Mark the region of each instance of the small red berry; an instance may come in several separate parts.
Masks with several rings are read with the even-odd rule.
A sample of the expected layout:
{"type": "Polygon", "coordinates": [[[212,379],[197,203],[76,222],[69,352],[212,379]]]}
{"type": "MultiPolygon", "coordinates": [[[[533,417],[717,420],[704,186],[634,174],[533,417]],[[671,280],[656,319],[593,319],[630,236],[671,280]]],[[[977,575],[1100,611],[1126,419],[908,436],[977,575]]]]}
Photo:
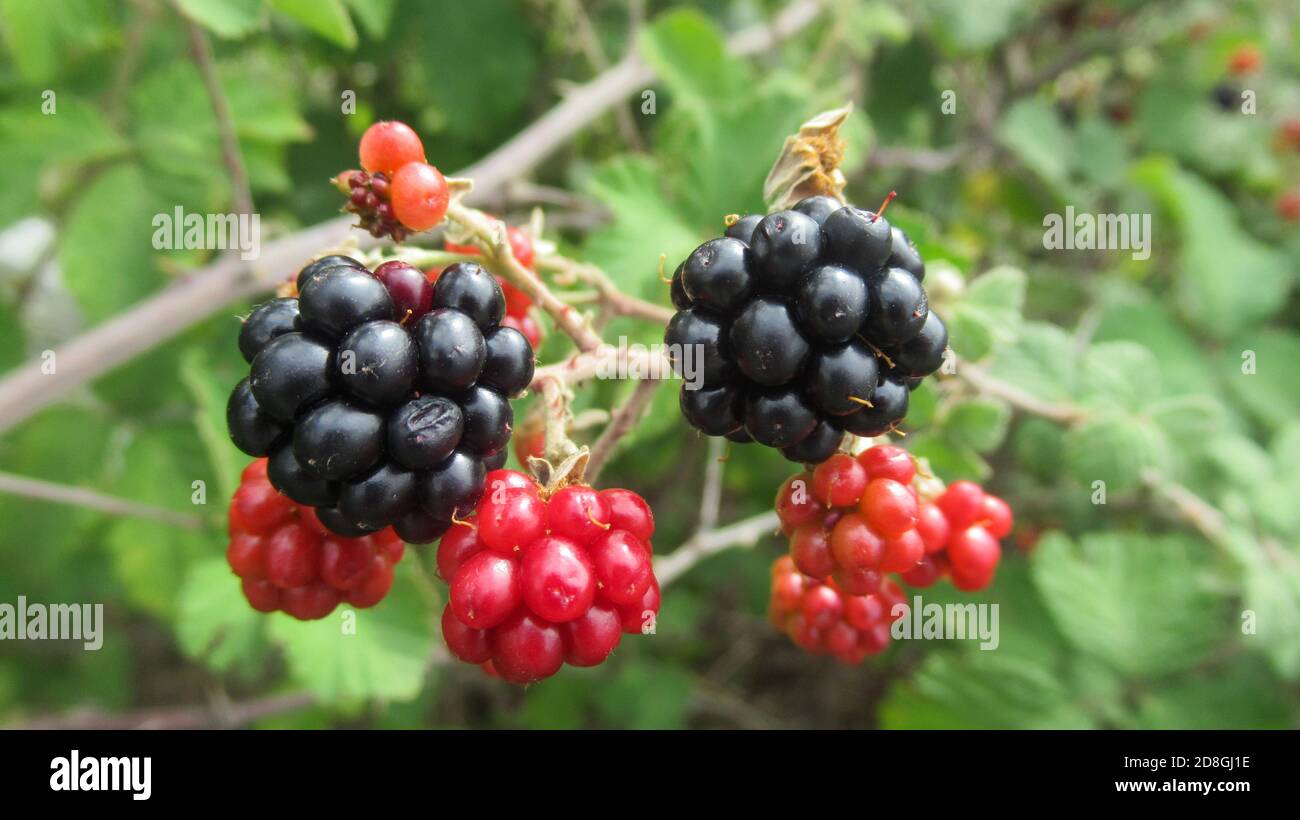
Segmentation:
{"type": "Polygon", "coordinates": [[[527,684],[547,677],[557,672],[564,660],[564,644],[563,637],[558,627],[548,623],[526,610],[521,609],[494,630],[492,637],[494,666],[503,679],[518,684],[527,684]]]}
{"type": "Polygon", "coordinates": [[[512,250],[512,254],[523,267],[531,269],[535,262],[535,248],[531,237],[527,231],[515,226],[507,226],[507,238],[512,250]]]}
{"type": "Polygon", "coordinates": [[[585,613],[576,619],[562,625],[565,648],[565,662],[578,667],[592,667],[604,662],[620,641],[623,633],[621,616],[614,607],[599,602],[590,606],[585,613]]]}
{"type": "Polygon", "coordinates": [[[530,315],[519,316],[513,315],[507,315],[501,322],[501,326],[514,328],[524,335],[535,350],[540,347],[542,340],[542,335],[540,327],[530,315]]]}
{"type": "Polygon", "coordinates": [[[330,614],[340,601],[340,593],[323,582],[318,580],[303,585],[281,590],[281,606],[284,612],[297,619],[305,621],[322,619],[330,614]]]}
{"type": "Polygon", "coordinates": [[[832,530],[830,536],[830,547],[839,566],[847,570],[866,569],[873,569],[879,566],[885,550],[884,541],[869,526],[865,518],[857,513],[850,513],[841,517],[832,530]]]}
{"type": "Polygon", "coordinates": [[[589,554],[594,567],[600,595],[613,603],[626,605],[640,601],[653,578],[651,561],[646,546],[626,531],[612,530],[589,547],[589,554]]]}
{"type": "Polygon", "coordinates": [[[981,522],[995,539],[1001,539],[1010,534],[1013,526],[1013,513],[1008,504],[1000,498],[990,494],[985,494],[982,504],[982,511],[981,522]]]}
{"type": "Polygon", "coordinates": [[[824,630],[840,619],[843,611],[843,605],[840,594],[829,586],[823,584],[815,586],[806,592],[801,603],[801,612],[807,623],[818,630],[824,630]]]}
{"type": "Polygon", "coordinates": [[[914,529],[907,531],[896,537],[885,539],[885,549],[880,565],[881,570],[887,572],[904,572],[914,567],[925,556],[925,546],[919,534],[914,529]]]}
{"type": "Polygon", "coordinates": [[[1252,44],[1243,44],[1236,49],[1231,56],[1229,63],[1229,71],[1236,75],[1250,74],[1259,69],[1263,61],[1263,57],[1258,47],[1252,44]]]}
{"type": "Polygon", "coordinates": [[[294,505],[288,498],[282,495],[265,480],[241,484],[232,498],[232,517],[237,519],[242,529],[253,534],[264,535],[268,534],[290,518],[294,505]]]}
{"type": "Polygon", "coordinates": [[[247,580],[262,580],[266,578],[265,559],[265,541],[262,537],[246,534],[239,534],[231,538],[227,551],[227,561],[236,575],[247,580]]]}
{"type": "Polygon", "coordinates": [[[279,610],[281,603],[281,593],[279,589],[268,581],[245,578],[241,582],[241,589],[244,596],[253,609],[260,612],[267,613],[279,610]]]}
{"type": "Polygon", "coordinates": [[[490,548],[506,554],[517,554],[522,552],[525,546],[533,543],[545,533],[547,508],[532,489],[511,488],[486,492],[478,508],[477,522],[479,539],[490,548]]]}
{"type": "Polygon", "coordinates": [[[927,556],[912,568],[901,574],[901,578],[912,587],[925,588],[932,586],[942,575],[942,571],[938,563],[934,558],[927,556]]]}
{"type": "Polygon", "coordinates": [[[449,650],[459,659],[468,663],[482,663],[490,660],[492,653],[490,641],[490,632],[486,630],[474,629],[463,624],[454,614],[449,604],[444,609],[441,619],[442,634],[449,650]]]}
{"type": "Polygon", "coordinates": [[[401,324],[412,329],[418,321],[432,309],[433,288],[424,274],[412,266],[404,262],[395,260],[379,264],[372,273],[386,287],[393,302],[395,315],[401,324]]]}
{"type": "Polygon", "coordinates": [[[422,163],[425,159],[424,149],[418,134],[404,123],[395,121],[381,121],[373,124],[362,135],[359,145],[359,154],[362,167],[371,173],[380,172],[391,174],[409,163],[422,163]]]}
{"type": "Polygon", "coordinates": [[[954,534],[950,541],[947,551],[954,575],[960,574],[969,578],[981,578],[991,575],[1001,557],[1001,549],[999,543],[983,526],[972,526],[954,534]]]}
{"type": "Polygon", "coordinates": [[[980,518],[982,511],[983,490],[973,482],[963,480],[952,483],[935,501],[944,514],[952,531],[963,529],[969,526],[980,518]]]}
{"type": "Polygon", "coordinates": [[[432,228],[442,221],[449,203],[449,191],[443,175],[434,166],[421,162],[411,162],[404,165],[395,172],[391,185],[391,202],[393,214],[401,224],[414,231],[424,231],[432,228]]]}
{"type": "Polygon", "coordinates": [[[649,546],[654,530],[653,514],[649,506],[640,495],[630,490],[618,488],[611,488],[600,491],[599,495],[604,502],[607,510],[611,527],[627,531],[640,541],[649,546]]]}
{"type": "Polygon", "coordinates": [[[882,581],[882,575],[880,571],[872,569],[846,569],[840,566],[832,574],[831,578],[842,590],[848,596],[862,596],[876,592],[879,588],[882,581]]]}
{"type": "Polygon", "coordinates": [[[361,609],[372,607],[384,599],[390,590],[395,578],[393,566],[382,556],[376,555],[371,558],[369,571],[359,583],[345,593],[346,599],[351,606],[361,609]]]}
{"type": "Polygon", "coordinates": [[[810,522],[799,526],[792,533],[790,539],[790,554],[800,572],[813,578],[820,579],[827,577],[836,568],[836,562],[832,552],[827,534],[818,522],[810,522]]]}
{"type": "Polygon", "coordinates": [[[925,545],[926,554],[938,552],[944,549],[947,543],[950,532],[948,521],[939,507],[934,504],[925,503],[921,505],[918,512],[918,519],[916,529],[925,545]]]}
{"type": "Polygon", "coordinates": [[[477,529],[463,524],[453,524],[440,540],[436,557],[438,575],[449,583],[453,580],[459,567],[471,556],[483,550],[485,546],[478,537],[477,529]]]}
{"type": "Polygon", "coordinates": [[[869,482],[862,496],[860,507],[862,513],[873,530],[886,538],[897,537],[914,528],[917,522],[918,506],[916,498],[905,485],[891,479],[875,479],[869,482]]]}
{"type": "MultiPolygon", "coordinates": [[[[571,621],[583,615],[592,605],[596,591],[596,569],[586,551],[569,541],[555,537],[545,537],[530,544],[522,560],[521,584],[523,600],[536,615],[552,623],[571,621]]],[[[636,592],[638,596],[645,591],[643,587],[636,592]]]]}
{"type": "Polygon", "coordinates": [[[821,506],[817,503],[813,493],[812,474],[805,472],[790,477],[783,483],[778,491],[775,503],[775,508],[780,520],[792,529],[817,518],[822,511],[821,506]]]}
{"type": "Polygon", "coordinates": [[[916,474],[915,462],[908,452],[898,447],[889,445],[879,445],[870,448],[859,454],[857,459],[866,472],[869,480],[888,478],[905,485],[910,485],[916,474]]]}
{"type": "Polygon", "coordinates": [[[573,485],[563,488],[553,494],[547,502],[547,523],[554,534],[567,538],[581,546],[589,545],[610,531],[610,516],[604,501],[595,490],[588,486],[573,485]]]}
{"type": "Polygon", "coordinates": [[[474,628],[487,629],[502,623],[519,605],[522,599],[518,563],[489,550],[470,556],[458,569],[450,585],[450,603],[457,617],[465,624],[474,628]]]}
{"type": "Polygon", "coordinates": [[[354,588],[365,580],[370,571],[374,551],[367,539],[344,539],[336,536],[324,540],[321,547],[319,568],[320,576],[327,584],[341,591],[346,591],[354,588]]]}
{"type": "Polygon", "coordinates": [[[317,576],[317,567],[320,551],[320,539],[313,533],[294,522],[283,526],[270,536],[266,544],[265,561],[267,579],[282,589],[301,587],[313,581],[317,576]]]}
{"type": "Polygon", "coordinates": [[[847,454],[837,453],[818,465],[813,472],[813,492],[817,500],[828,506],[840,507],[853,505],[859,500],[867,484],[867,472],[859,462],[847,454]]]}
{"type": "Polygon", "coordinates": [[[647,634],[654,633],[661,602],[661,593],[657,579],[652,576],[650,584],[640,600],[632,604],[618,606],[623,632],[630,634],[647,634]]]}

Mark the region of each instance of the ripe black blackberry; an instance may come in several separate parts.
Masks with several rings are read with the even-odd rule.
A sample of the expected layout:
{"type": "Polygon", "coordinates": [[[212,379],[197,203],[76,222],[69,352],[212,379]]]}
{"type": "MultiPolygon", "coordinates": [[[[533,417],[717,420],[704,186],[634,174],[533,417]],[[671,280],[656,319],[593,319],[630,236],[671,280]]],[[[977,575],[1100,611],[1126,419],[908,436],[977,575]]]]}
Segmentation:
{"type": "Polygon", "coordinates": [[[412,320],[411,310],[399,316],[387,284],[354,259],[330,255],[308,265],[298,274],[299,297],[275,299],[255,309],[245,321],[239,337],[240,352],[250,363],[250,375],[234,387],[226,417],[232,441],[249,456],[269,456],[267,476],[274,487],[295,502],[314,507],[323,525],[340,536],[359,537],[391,525],[404,540],[422,544],[438,539],[456,517],[470,513],[482,493],[485,473],[503,464],[514,418],[508,400],[528,386],[534,372],[534,351],[522,333],[501,325],[505,299],[495,277],[478,264],[466,262],[446,267],[433,290],[432,309],[412,320]]]}
{"type": "Polygon", "coordinates": [[[845,433],[872,437],[893,429],[907,414],[909,391],[942,364],[948,340],[945,324],[930,308],[924,286],[925,265],[915,245],[880,214],[847,206],[830,196],[813,196],[775,214],[743,216],[728,227],[724,236],[704,242],[678,267],[672,278],[672,302],[678,311],[665,330],[670,359],[683,375],[698,377],[682,387],[681,410],[689,422],[701,432],[739,442],[755,441],[781,450],[791,460],[814,464],[836,452],[845,433]],[[685,355],[687,344],[700,355],[685,355]]]}

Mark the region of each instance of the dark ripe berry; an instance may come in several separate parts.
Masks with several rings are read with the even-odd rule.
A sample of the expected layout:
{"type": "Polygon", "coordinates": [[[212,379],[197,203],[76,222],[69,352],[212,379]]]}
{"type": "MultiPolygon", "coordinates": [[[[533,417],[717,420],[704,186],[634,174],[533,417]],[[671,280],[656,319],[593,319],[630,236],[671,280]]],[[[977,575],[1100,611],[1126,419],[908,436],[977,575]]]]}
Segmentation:
{"type": "Polygon", "coordinates": [[[825,420],[819,420],[811,433],[797,443],[781,450],[783,456],[794,463],[815,464],[822,462],[837,452],[844,437],[844,431],[825,420]]]}
{"type": "Polygon", "coordinates": [[[753,443],[753,438],[743,427],[730,433],[724,434],[726,439],[733,442],[742,444],[753,443]]]}
{"type": "Polygon", "coordinates": [[[293,298],[277,298],[255,308],[243,322],[238,339],[238,347],[245,360],[251,363],[254,358],[273,338],[297,330],[296,324],[299,316],[298,300],[293,298]]]}
{"type": "Polygon", "coordinates": [[[680,407],[684,416],[692,426],[710,436],[726,435],[743,427],[743,394],[739,386],[725,385],[714,388],[703,387],[692,390],[689,385],[683,385],[680,395],[680,407]]]}
{"type": "Polygon", "coordinates": [[[440,308],[454,308],[469,316],[484,332],[498,325],[505,314],[505,297],[497,280],[480,265],[473,262],[460,262],[447,266],[439,276],[434,288],[434,304],[440,308]]]}
{"type": "Polygon", "coordinates": [[[322,273],[335,268],[347,268],[364,271],[365,267],[357,260],[347,256],[339,255],[328,255],[312,262],[301,269],[296,280],[296,287],[300,293],[307,281],[315,275],[322,273]]]}
{"type": "Polygon", "coordinates": [[[692,307],[692,302],[690,296],[686,293],[683,283],[683,271],[685,266],[685,262],[678,265],[671,278],[670,289],[670,299],[674,307],[679,311],[688,309],[692,307]]]}
{"type": "Polygon", "coordinates": [[[392,412],[386,424],[387,453],[399,464],[413,470],[431,469],[441,464],[459,444],[463,434],[464,422],[462,410],[458,404],[445,397],[426,395],[408,401],[392,412]]]}
{"type": "Polygon", "coordinates": [[[747,244],[751,244],[755,228],[763,218],[763,214],[750,214],[739,218],[734,224],[726,228],[724,234],[728,237],[739,240],[747,244]]]}
{"type": "Polygon", "coordinates": [[[717,385],[730,381],[734,375],[735,369],[729,353],[724,325],[720,319],[699,310],[691,309],[676,313],[669,323],[665,332],[665,342],[669,347],[667,355],[676,372],[689,382],[695,379],[702,380],[705,385],[717,385]]]}
{"type": "Polygon", "coordinates": [[[314,476],[303,469],[294,454],[291,441],[286,441],[269,457],[267,469],[267,478],[276,489],[297,503],[315,507],[334,505],[338,497],[339,488],[335,482],[314,476]]]}
{"type": "Polygon", "coordinates": [[[908,376],[903,379],[903,382],[909,392],[916,390],[925,379],[923,377],[915,376],[908,376]]]}
{"type": "Polygon", "coordinates": [[[948,345],[948,335],[945,325],[937,314],[930,310],[920,331],[913,337],[898,347],[890,357],[897,369],[912,377],[923,377],[936,371],[943,363],[945,351],[948,345]]]}
{"type": "Polygon", "coordinates": [[[812,218],[796,211],[782,211],[765,216],[755,228],[750,244],[753,257],[752,272],[755,290],[772,293],[787,293],[797,285],[806,269],[816,261],[822,252],[822,235],[820,225],[812,218]]]}
{"type": "Polygon", "coordinates": [[[827,257],[837,263],[848,267],[866,276],[880,268],[888,258],[892,250],[891,226],[887,220],[869,211],[847,206],[831,214],[822,226],[827,248],[827,257]]]}
{"type": "Polygon", "coordinates": [[[654,531],[653,512],[643,498],[634,491],[618,488],[611,488],[600,491],[599,495],[604,502],[608,512],[611,528],[625,530],[648,546],[654,531]]]}
{"type": "Polygon", "coordinates": [[[811,270],[799,287],[796,303],[796,312],[801,326],[814,338],[830,343],[837,343],[849,340],[857,331],[868,312],[868,296],[866,284],[859,274],[837,265],[821,265],[811,270]]]}
{"type": "Polygon", "coordinates": [[[927,294],[917,279],[906,271],[899,268],[889,268],[881,272],[869,275],[867,281],[872,308],[867,318],[864,328],[866,335],[878,345],[883,346],[907,341],[919,333],[929,313],[927,294]]]}
{"type": "Polygon", "coordinates": [[[367,536],[374,532],[375,528],[365,526],[349,520],[336,507],[315,507],[315,514],[320,523],[330,532],[347,538],[358,538],[367,536]]]}
{"type": "Polygon", "coordinates": [[[871,407],[863,406],[855,412],[838,418],[839,423],[848,431],[862,437],[871,437],[880,435],[888,431],[906,415],[909,402],[909,394],[905,386],[900,382],[890,378],[883,378],[870,395],[871,407]]]}
{"type": "Polygon", "coordinates": [[[558,671],[564,660],[564,641],[559,627],[546,622],[525,610],[521,610],[495,630],[493,637],[493,665],[504,680],[517,684],[527,684],[548,677],[558,671]]]}
{"type": "Polygon", "coordinates": [[[456,309],[438,308],[425,316],[416,327],[415,336],[419,351],[419,379],[421,387],[438,392],[455,392],[466,389],[479,378],[487,356],[486,344],[481,331],[470,316],[456,309]]]}
{"type": "Polygon", "coordinates": [[[293,439],[294,455],[305,470],[325,479],[340,480],[358,476],[376,464],[384,453],[384,418],[379,414],[342,399],[332,399],[311,409],[295,427],[293,439]]]}
{"type": "Polygon", "coordinates": [[[259,457],[267,455],[281,436],[286,432],[287,427],[262,410],[252,392],[248,378],[240,381],[232,392],[227,403],[226,418],[230,438],[241,451],[252,456],[259,457]]]}
{"type": "Polygon", "coordinates": [[[413,327],[432,308],[433,286],[425,274],[407,263],[399,261],[390,261],[381,264],[375,268],[373,275],[386,287],[393,302],[395,318],[406,327],[413,327]]]}
{"type": "Polygon", "coordinates": [[[896,267],[907,271],[913,275],[919,282],[923,282],[925,275],[925,265],[915,245],[902,230],[896,227],[891,227],[891,253],[886,262],[886,267],[896,267]]]}
{"type": "Polygon", "coordinates": [[[533,542],[524,554],[521,564],[522,573],[521,582],[523,601],[535,614],[549,622],[558,623],[574,620],[584,614],[593,603],[596,592],[596,569],[586,550],[562,538],[544,537],[533,542]]]}
{"type": "Polygon", "coordinates": [[[508,460],[509,452],[505,447],[496,452],[483,457],[482,462],[484,467],[488,472],[502,468],[508,460]]]}
{"type": "Polygon", "coordinates": [[[846,416],[868,408],[856,399],[870,401],[879,380],[878,363],[874,354],[862,343],[854,341],[846,345],[824,349],[814,357],[806,384],[807,395],[823,412],[836,416],[846,416]]]}
{"type": "Polygon", "coordinates": [[[793,210],[810,217],[819,225],[823,225],[829,216],[842,208],[844,204],[834,197],[823,195],[818,195],[805,198],[794,205],[793,210]]]}
{"type": "Polygon", "coordinates": [[[796,444],[811,433],[817,424],[817,416],[795,389],[775,389],[771,390],[750,390],[745,401],[745,429],[757,442],[771,447],[782,448],[796,444]]]}
{"type": "Polygon", "coordinates": [[[249,381],[252,392],[261,408],[272,416],[285,421],[292,421],[299,411],[331,393],[330,376],[333,350],[303,334],[294,332],[276,337],[259,352],[252,363],[249,381]]]}
{"type": "Polygon", "coordinates": [[[428,513],[441,520],[452,520],[468,514],[478,501],[484,489],[485,467],[478,458],[462,450],[457,450],[436,468],[418,475],[417,484],[420,501],[428,513]]]}
{"type": "Polygon", "coordinates": [[[547,523],[553,534],[565,538],[582,546],[587,546],[610,532],[609,512],[602,497],[591,487],[580,485],[570,485],[559,490],[550,497],[547,506],[547,523]]]}
{"type": "Polygon", "coordinates": [[[486,358],[479,380],[480,384],[491,387],[507,397],[517,397],[531,382],[535,368],[535,354],[526,337],[520,331],[507,327],[502,327],[489,331],[485,336],[486,358]]]}
{"type": "Polygon", "coordinates": [[[356,327],[343,338],[336,352],[335,369],[337,383],[354,396],[379,407],[389,406],[402,400],[409,394],[418,369],[418,355],[415,343],[408,332],[399,324],[389,321],[371,321],[356,327]]]}
{"type": "Polygon", "coordinates": [[[718,313],[728,313],[739,306],[751,293],[750,251],[744,242],[727,236],[709,240],[697,247],[686,260],[682,275],[682,281],[685,291],[697,308],[705,308],[718,313]]]}
{"type": "Polygon", "coordinates": [[[396,519],[392,525],[395,532],[404,542],[415,544],[428,544],[437,540],[446,533],[451,526],[450,522],[437,519],[422,510],[417,508],[409,511],[396,519]]]}
{"type": "Polygon", "coordinates": [[[598,587],[598,594],[604,599],[615,604],[626,605],[635,603],[641,599],[653,578],[651,560],[644,544],[629,533],[621,530],[611,530],[590,545],[588,549],[598,587]]]}
{"type": "Polygon", "coordinates": [[[513,412],[509,403],[502,395],[490,389],[475,384],[459,399],[464,417],[464,429],[459,446],[479,455],[489,455],[503,450],[511,435],[513,422],[513,412]]]}
{"type": "Polygon", "coordinates": [[[393,301],[383,284],[367,271],[341,267],[309,276],[300,293],[299,308],[304,326],[310,331],[326,339],[337,340],[350,329],[364,322],[376,320],[390,320],[395,319],[393,301]]]}
{"type": "Polygon", "coordinates": [[[337,508],[350,520],[363,525],[379,528],[389,525],[414,508],[417,504],[415,474],[387,462],[382,463],[365,475],[340,484],[337,508]]]}
{"type": "Polygon", "coordinates": [[[441,618],[442,634],[449,650],[460,660],[467,663],[482,663],[490,660],[492,653],[490,638],[491,633],[486,630],[468,627],[457,618],[449,605],[444,608],[441,618]]]}
{"type": "Polygon", "coordinates": [[[450,584],[449,594],[450,604],[457,618],[467,626],[478,629],[488,629],[501,623],[517,609],[522,599],[519,566],[515,561],[490,551],[485,551],[469,556],[457,570],[450,584]]]}
{"type": "Polygon", "coordinates": [[[1212,88],[1211,97],[1215,103],[1221,110],[1228,111],[1234,110],[1241,104],[1242,100],[1241,92],[1234,86],[1226,83],[1221,83],[1212,88]]]}
{"type": "Polygon", "coordinates": [[[623,634],[622,621],[619,611],[615,607],[601,603],[594,603],[579,617],[564,624],[561,629],[564,636],[565,662],[575,667],[590,667],[600,665],[618,645],[623,634]]]}
{"type": "Polygon", "coordinates": [[[808,359],[810,346],[796,327],[791,311],[783,302],[767,298],[756,298],[750,302],[732,322],[729,334],[729,346],[741,371],[751,380],[760,385],[779,386],[792,380],[808,359]]]}

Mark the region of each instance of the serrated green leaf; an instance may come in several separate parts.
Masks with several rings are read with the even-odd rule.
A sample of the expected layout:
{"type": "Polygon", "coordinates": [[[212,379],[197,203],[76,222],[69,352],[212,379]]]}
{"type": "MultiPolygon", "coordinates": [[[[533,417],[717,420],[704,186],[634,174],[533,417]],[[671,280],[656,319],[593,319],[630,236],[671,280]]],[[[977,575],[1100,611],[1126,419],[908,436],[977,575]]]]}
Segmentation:
{"type": "Polygon", "coordinates": [[[369,36],[375,39],[382,39],[387,32],[398,0],[345,0],[354,15],[369,36]]]}
{"type": "Polygon", "coordinates": [[[234,39],[245,36],[259,27],[263,21],[264,7],[264,0],[177,0],[177,4],[187,16],[220,37],[234,39]]]}
{"type": "Polygon", "coordinates": [[[1075,153],[1073,136],[1063,125],[1051,105],[1042,98],[1034,97],[1014,103],[1003,115],[997,130],[999,141],[1020,158],[1022,162],[1060,194],[1069,191],[1070,162],[1075,153]]]}
{"type": "Polygon", "coordinates": [[[1007,405],[999,401],[984,399],[972,399],[952,406],[943,422],[944,434],[958,444],[969,447],[981,453],[987,453],[997,448],[1004,439],[1011,414],[1007,405]]]}
{"type": "Polygon", "coordinates": [[[1220,729],[1290,729],[1291,709],[1281,694],[1279,683],[1257,659],[1247,656],[1221,666],[1213,671],[1176,681],[1159,689],[1144,691],[1139,696],[1137,722],[1132,728],[1193,730],[1220,729]]]}
{"type": "Polygon", "coordinates": [[[357,43],[357,33],[341,0],[270,0],[272,8],[302,24],[307,29],[348,50],[354,49],[357,43]]]}
{"type": "Polygon", "coordinates": [[[224,558],[214,557],[197,562],[189,569],[180,590],[176,626],[177,639],[182,650],[190,657],[202,660],[214,669],[223,670],[240,667],[255,668],[267,647],[264,631],[266,616],[251,609],[240,590],[240,581],[231,571],[224,558]]]}
{"type": "Polygon", "coordinates": [[[1026,323],[1016,343],[1002,350],[992,361],[989,368],[993,375],[1020,388],[1041,399],[1052,402],[1067,402],[1072,399],[1078,375],[1076,371],[1074,346],[1069,334],[1061,328],[1045,323],[1026,323]]]}
{"type": "Polygon", "coordinates": [[[1088,486],[1097,481],[1104,481],[1108,492],[1123,492],[1137,486],[1144,469],[1166,469],[1170,459],[1169,442],[1163,431],[1151,421],[1139,417],[1116,414],[1107,414],[1086,421],[1070,429],[1064,439],[1066,467],[1077,481],[1088,486]]]}
{"type": "MultiPolygon", "coordinates": [[[[1244,607],[1253,617],[1254,633],[1242,635],[1245,646],[1261,649],[1276,672],[1289,680],[1300,678],[1300,641],[1295,640],[1300,631],[1300,571],[1296,568],[1294,552],[1284,557],[1284,562],[1275,562],[1263,559],[1261,546],[1256,544],[1249,554],[1252,562],[1247,569],[1244,581],[1244,607]]],[[[1294,495],[1289,502],[1294,505],[1294,495]]]]}
{"type": "Polygon", "coordinates": [[[1013,437],[1013,447],[1017,460],[1039,478],[1045,480],[1054,480],[1060,473],[1064,449],[1064,431],[1055,423],[1037,417],[1025,419],[1018,427],[1013,437]]]}
{"type": "Polygon", "coordinates": [[[1082,364],[1082,384],[1086,398],[1105,408],[1120,408],[1135,412],[1145,409],[1160,391],[1159,364],[1150,351],[1140,345],[1129,342],[1116,341],[1093,344],[1084,354],[1082,364]]]}
{"type": "Polygon", "coordinates": [[[1024,0],[990,0],[976,4],[967,3],[960,0],[925,0],[925,17],[934,28],[938,38],[946,51],[961,53],[986,50],[1000,41],[1013,31],[1029,12],[1031,4],[1024,0]]]}
{"type": "Polygon", "coordinates": [[[1065,638],[1082,652],[1103,661],[1122,674],[1139,677],[1169,674],[1192,666],[1222,638],[1222,627],[1216,632],[1215,624],[1224,624],[1222,600],[1198,586],[1199,556],[1208,548],[1182,536],[1148,536],[1120,533],[1089,533],[1076,542],[1058,533],[1044,538],[1036,548],[1033,577],[1042,598],[1065,638]]]}
{"type": "Polygon", "coordinates": [[[678,9],[661,15],[641,30],[638,43],[640,55],[658,72],[660,80],[680,104],[700,106],[730,101],[751,79],[748,65],[727,55],[723,37],[711,20],[701,12],[691,9],[678,9]]]}
{"type": "Polygon", "coordinates": [[[928,459],[933,470],[946,480],[951,481],[962,479],[983,483],[992,475],[992,469],[975,450],[938,435],[919,434],[909,437],[908,448],[917,457],[928,459]]]}
{"type": "Polygon", "coordinates": [[[957,354],[966,360],[979,360],[999,346],[1014,341],[1021,327],[1026,277],[1020,269],[1008,266],[1000,266],[991,269],[970,282],[963,296],[947,319],[950,329],[950,341],[957,354]]]}
{"type": "Polygon", "coordinates": [[[1228,388],[1255,417],[1272,428],[1277,428],[1300,417],[1300,381],[1292,377],[1295,371],[1295,363],[1300,360],[1300,335],[1264,327],[1239,335],[1226,345],[1221,360],[1219,371],[1228,388]],[[1254,366],[1254,372],[1246,372],[1245,354],[1249,354],[1254,366]]]}
{"type": "MultiPolygon", "coordinates": [[[[1031,728],[1040,726],[1092,728],[1092,721],[1074,705],[1072,693],[1056,674],[1039,660],[992,651],[975,651],[956,653],[931,653],[913,678],[918,692],[930,700],[960,714],[969,725],[981,728],[1031,728]]],[[[895,724],[887,728],[905,728],[895,724]]]]}
{"type": "Polygon", "coordinates": [[[408,700],[418,695],[435,642],[433,602],[428,590],[414,577],[416,561],[407,560],[398,565],[395,582],[388,596],[374,608],[359,611],[343,605],[321,621],[299,622],[281,614],[274,615],[268,628],[272,639],[283,647],[293,677],[327,703],[347,703],[365,699],[408,700]],[[354,622],[355,634],[344,632],[354,622]]]}

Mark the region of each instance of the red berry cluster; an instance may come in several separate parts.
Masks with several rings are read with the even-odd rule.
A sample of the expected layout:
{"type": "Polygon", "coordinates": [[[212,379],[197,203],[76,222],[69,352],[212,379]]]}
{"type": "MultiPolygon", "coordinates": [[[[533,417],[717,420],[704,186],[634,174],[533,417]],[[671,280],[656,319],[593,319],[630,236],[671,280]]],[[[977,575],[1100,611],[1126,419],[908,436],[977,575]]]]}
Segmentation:
{"type": "Polygon", "coordinates": [[[326,618],[341,601],[357,608],[376,606],[387,594],[394,580],[394,566],[402,557],[406,546],[390,527],[363,538],[345,538],[332,533],[321,524],[311,506],[296,504],[273,487],[267,477],[268,458],[260,458],[249,464],[242,473],[241,485],[233,496],[228,515],[229,541],[227,559],[234,573],[241,578],[243,594],[253,608],[261,612],[281,611],[302,621],[326,618]]]}
{"type": "MultiPolygon", "coordinates": [[[[524,335],[536,350],[540,345],[542,337],[540,326],[532,314],[533,301],[523,291],[502,278],[498,277],[506,302],[506,315],[500,324],[516,329],[524,335]]],[[[523,267],[533,270],[536,258],[536,253],[532,238],[525,229],[508,225],[505,232],[515,258],[523,267]]],[[[450,252],[476,256],[481,252],[475,246],[444,242],[444,249],[450,252]]],[[[429,272],[431,280],[436,280],[439,270],[429,272]]]]}
{"type": "Polygon", "coordinates": [[[437,553],[438,572],[450,585],[450,600],[442,616],[443,637],[452,653],[464,662],[484,665],[484,670],[516,684],[527,684],[553,675],[563,663],[583,667],[600,665],[619,643],[623,633],[639,633],[652,629],[661,598],[651,562],[652,510],[638,494],[626,489],[597,490],[577,483],[548,494],[530,478],[516,471],[499,469],[487,475],[486,492],[469,520],[458,522],[442,537],[437,553]]]}
{"type": "Polygon", "coordinates": [[[449,189],[441,171],[426,162],[422,142],[413,129],[403,123],[384,121],[370,126],[360,139],[359,154],[363,171],[347,171],[337,177],[335,184],[349,196],[344,209],[359,216],[359,226],[377,237],[387,235],[399,243],[411,233],[430,229],[443,220],[449,201],[449,189]]]}
{"type": "Polygon", "coordinates": [[[791,557],[786,555],[778,558],[772,566],[772,585],[769,616],[773,624],[788,635],[795,644],[813,654],[830,654],[846,664],[855,664],[884,650],[890,641],[890,627],[896,617],[893,613],[895,605],[905,602],[905,594],[897,584],[889,580],[882,581],[875,591],[864,595],[848,594],[832,577],[823,581],[801,573],[791,557]]]}
{"type": "Polygon", "coordinates": [[[798,474],[785,481],[776,498],[776,509],[789,540],[792,560],[801,572],[816,579],[831,577],[850,595],[865,595],[877,590],[885,573],[900,573],[907,583],[925,587],[947,574],[960,589],[980,589],[990,584],[1001,553],[998,540],[1011,530],[1011,510],[1001,499],[986,494],[972,482],[957,482],[935,499],[923,501],[915,485],[916,467],[909,453],[897,447],[882,445],[867,449],[855,458],[838,452],[809,472],[798,474]]]}

